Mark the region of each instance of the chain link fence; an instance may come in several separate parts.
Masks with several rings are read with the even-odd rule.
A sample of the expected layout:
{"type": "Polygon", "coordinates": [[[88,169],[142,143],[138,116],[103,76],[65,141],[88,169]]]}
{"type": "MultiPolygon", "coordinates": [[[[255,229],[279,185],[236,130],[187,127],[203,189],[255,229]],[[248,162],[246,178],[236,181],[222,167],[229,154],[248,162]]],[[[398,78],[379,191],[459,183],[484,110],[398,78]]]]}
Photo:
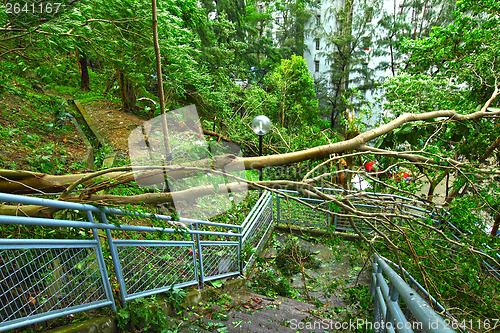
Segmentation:
{"type": "Polygon", "coordinates": [[[122,303],[139,297],[143,297],[167,291],[174,287],[201,286],[206,281],[240,274],[241,226],[184,219],[173,221],[169,217],[80,204],[0,193],[0,202],[36,205],[74,211],[64,219],[56,219],[10,216],[0,216],[0,224],[49,228],[46,230],[83,230],[79,233],[65,233],[76,238],[80,237],[87,238],[89,232],[93,240],[68,239],[0,239],[0,332],[79,312],[106,306],[116,310],[111,281],[119,291],[122,303]],[[154,220],[164,227],[144,226],[154,220]],[[86,216],[86,221],[74,221],[73,217],[81,216],[86,216]],[[105,261],[102,246],[109,250],[105,261]],[[108,268],[114,273],[109,277],[108,268]],[[123,220],[128,224],[119,224],[123,220]],[[207,239],[219,239],[214,242],[207,239]],[[96,221],[98,215],[100,222],[96,221]]]}
{"type": "Polygon", "coordinates": [[[198,284],[198,279],[196,266],[195,248],[193,242],[175,242],[126,241],[114,240],[113,244],[117,250],[118,258],[125,290],[125,300],[128,300],[149,295],[167,290],[173,287],[181,287],[198,284]]]}
{"type": "Polygon", "coordinates": [[[232,243],[228,242],[202,241],[200,245],[201,249],[201,254],[200,263],[203,274],[202,275],[203,279],[202,282],[218,279],[232,275],[236,275],[240,274],[239,261],[240,254],[239,249],[239,243],[237,242],[232,243]]]}
{"type": "Polygon", "coordinates": [[[104,279],[105,268],[99,265],[103,262],[102,255],[96,241],[40,240],[29,240],[5,239],[0,242],[0,330],[23,326],[26,321],[35,321],[41,318],[49,318],[111,304],[111,298],[108,278],[104,279]]]}
{"type": "Polygon", "coordinates": [[[244,267],[242,267],[242,272],[247,272],[253,265],[254,261],[265,245],[273,225],[274,216],[273,207],[273,195],[266,191],[259,199],[254,208],[248,215],[242,225],[243,229],[242,245],[243,257],[242,263],[244,263],[244,267]]]}

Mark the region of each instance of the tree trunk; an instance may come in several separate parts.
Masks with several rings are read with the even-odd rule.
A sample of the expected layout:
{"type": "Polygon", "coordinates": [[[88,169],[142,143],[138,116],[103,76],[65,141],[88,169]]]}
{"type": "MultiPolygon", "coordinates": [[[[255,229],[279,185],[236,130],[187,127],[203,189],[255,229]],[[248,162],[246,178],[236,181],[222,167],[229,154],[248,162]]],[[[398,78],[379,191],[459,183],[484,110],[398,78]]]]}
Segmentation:
{"type": "MultiPolygon", "coordinates": [[[[394,151],[388,151],[367,146],[367,142],[386,134],[406,123],[442,117],[451,118],[457,121],[470,120],[500,114],[500,109],[486,110],[490,103],[486,103],[482,110],[469,114],[460,114],[453,110],[442,110],[419,114],[404,114],[390,122],[379,127],[357,135],[350,135],[346,140],[295,152],[254,157],[240,157],[229,154],[205,159],[181,165],[146,167],[137,175],[144,181],[156,182],[157,176],[167,170],[170,177],[177,178],[188,177],[194,173],[199,172],[199,168],[221,170],[228,172],[243,170],[257,170],[261,168],[291,164],[313,159],[322,159],[334,154],[357,150],[406,160],[429,167],[441,167],[432,158],[421,155],[394,151]]],[[[56,194],[62,192],[67,195],[74,194],[72,190],[85,195],[72,197],[73,201],[97,202],[102,199],[110,203],[140,203],[144,196],[129,197],[106,195],[96,195],[99,191],[132,181],[135,177],[131,166],[103,170],[90,174],[78,174],[57,176],[25,171],[17,171],[0,169],[0,192],[23,194],[46,194],[51,193],[56,194]],[[83,189],[76,190],[78,185],[83,185],[83,189]]],[[[166,194],[159,197],[149,192],[146,196],[148,201],[159,202],[166,202],[171,198],[166,194]]],[[[465,170],[468,164],[450,159],[445,163],[465,170]]],[[[193,189],[194,193],[199,196],[214,190],[210,187],[193,189]]],[[[272,187],[284,184],[279,182],[266,182],[261,185],[272,187]]],[[[305,185],[312,186],[316,180],[310,179],[305,185]]],[[[12,213],[17,213],[16,206],[12,206],[12,213]]],[[[67,200],[62,194],[59,199],[67,200]]],[[[6,207],[1,207],[0,211],[5,211],[6,207]]],[[[229,191],[236,191],[229,186],[229,191]]],[[[451,200],[452,195],[446,200],[451,200]]],[[[123,76],[119,79],[123,82],[123,76]]],[[[490,172],[489,169],[482,172],[490,172]]],[[[258,186],[251,189],[259,189],[258,186]]]]}
{"type": "MultiPolygon", "coordinates": [[[[388,151],[368,146],[365,143],[388,133],[408,122],[419,121],[441,117],[452,118],[459,121],[477,119],[486,115],[493,115],[500,114],[500,111],[480,111],[470,114],[464,115],[452,110],[442,110],[421,114],[403,114],[393,121],[374,129],[367,131],[347,140],[294,152],[289,153],[252,157],[239,157],[232,155],[225,155],[212,159],[206,159],[197,161],[184,166],[193,166],[205,168],[216,167],[217,169],[229,171],[240,170],[242,162],[246,169],[254,169],[291,164],[313,159],[320,159],[328,157],[332,154],[355,150],[364,151],[370,151],[377,154],[403,159],[413,162],[430,166],[435,165],[432,158],[415,154],[393,151],[388,151]]],[[[8,193],[35,193],[37,188],[49,193],[61,191],[67,185],[89,174],[80,174],[56,176],[26,171],[17,171],[0,169],[0,191],[8,193]]],[[[120,172],[114,176],[122,175],[130,169],[120,172]]],[[[185,165],[180,165],[179,172],[187,172],[181,168],[185,165]]],[[[463,163],[453,162],[458,166],[463,163]]]]}
{"type": "Polygon", "coordinates": [[[81,70],[81,89],[86,91],[90,91],[91,90],[90,85],[90,81],[88,69],[88,60],[87,58],[83,53],[80,57],[79,61],[81,70]]]}
{"type": "MultiPolygon", "coordinates": [[[[431,178],[428,179],[432,181],[429,182],[429,188],[427,196],[427,198],[429,201],[433,201],[434,192],[436,187],[445,177],[449,176],[449,170],[446,171],[440,174],[433,180],[429,179],[431,178]]],[[[446,193],[447,194],[445,200],[448,196],[448,187],[446,193]]]]}
{"type": "Polygon", "coordinates": [[[163,138],[165,149],[165,156],[170,153],[170,145],[168,135],[169,135],[166,117],[165,103],[165,99],[163,87],[162,71],[161,66],[161,56],[158,37],[158,32],[157,9],[156,0],[152,0],[152,18],[153,40],[155,52],[157,75],[158,89],[158,93],[160,108],[161,119],[162,121],[163,138]]]}
{"type": "Polygon", "coordinates": [[[136,108],[136,100],[135,91],[132,83],[128,80],[126,78],[123,72],[119,70],[119,75],[120,95],[122,103],[122,109],[125,111],[134,111],[136,108]]]}
{"type": "Polygon", "coordinates": [[[478,162],[481,163],[483,163],[491,154],[496,148],[500,146],[500,136],[498,136],[494,143],[488,147],[488,148],[483,155],[479,158],[478,162]]]}
{"type": "MultiPolygon", "coordinates": [[[[350,190],[349,186],[350,186],[353,175],[353,173],[349,172],[347,172],[343,178],[341,186],[345,189],[350,190]]],[[[360,132],[356,129],[351,129],[346,132],[345,140],[349,140],[356,137],[359,133],[360,132]]],[[[349,156],[345,158],[345,160],[347,164],[346,166],[346,170],[353,170],[354,168],[354,158],[353,156],[349,156]]],[[[346,151],[345,154],[349,154],[353,152],[354,151],[346,151]]]]}
{"type": "Polygon", "coordinates": [[[495,219],[494,224],[491,231],[490,236],[491,237],[496,237],[497,235],[500,223],[500,214],[497,214],[496,218],[495,219]]]}
{"type": "Polygon", "coordinates": [[[390,36],[389,39],[390,52],[391,66],[392,76],[395,76],[395,71],[394,56],[394,52],[392,42],[392,37],[394,36],[390,36]]]}
{"type": "Polygon", "coordinates": [[[330,126],[332,134],[333,135],[335,124],[336,126],[336,121],[338,113],[337,108],[337,102],[342,83],[342,79],[341,77],[337,83],[337,86],[334,98],[333,99],[329,96],[327,96],[330,101],[332,104],[332,110],[330,116],[330,126]]]}

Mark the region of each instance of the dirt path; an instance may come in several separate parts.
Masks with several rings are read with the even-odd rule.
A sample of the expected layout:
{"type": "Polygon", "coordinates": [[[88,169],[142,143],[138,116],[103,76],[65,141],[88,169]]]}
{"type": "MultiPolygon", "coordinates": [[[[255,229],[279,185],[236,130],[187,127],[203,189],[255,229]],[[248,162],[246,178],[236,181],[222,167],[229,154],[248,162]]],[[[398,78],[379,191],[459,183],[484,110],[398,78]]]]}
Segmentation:
{"type": "Polygon", "coordinates": [[[91,116],[95,123],[99,132],[106,138],[117,152],[118,153],[128,154],[128,139],[130,132],[145,121],[137,116],[124,112],[120,110],[120,105],[106,100],[95,100],[97,101],[83,102],[82,103],[87,113],[91,116]]]}

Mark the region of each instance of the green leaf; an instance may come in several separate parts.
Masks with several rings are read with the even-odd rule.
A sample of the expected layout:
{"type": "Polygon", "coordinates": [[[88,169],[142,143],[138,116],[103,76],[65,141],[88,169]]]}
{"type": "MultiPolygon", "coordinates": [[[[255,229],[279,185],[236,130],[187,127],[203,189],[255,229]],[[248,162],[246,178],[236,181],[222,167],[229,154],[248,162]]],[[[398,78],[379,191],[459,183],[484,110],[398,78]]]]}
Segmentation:
{"type": "Polygon", "coordinates": [[[382,136],[380,137],[379,138],[374,146],[376,148],[380,148],[383,142],[384,142],[384,138],[386,137],[382,136]]]}
{"type": "Polygon", "coordinates": [[[211,283],[214,288],[219,288],[223,286],[223,282],[219,280],[215,280],[217,281],[212,281],[211,283]]]}
{"type": "Polygon", "coordinates": [[[413,125],[411,124],[406,124],[400,128],[397,132],[399,133],[397,134],[408,134],[412,132],[413,130],[413,125]]]}

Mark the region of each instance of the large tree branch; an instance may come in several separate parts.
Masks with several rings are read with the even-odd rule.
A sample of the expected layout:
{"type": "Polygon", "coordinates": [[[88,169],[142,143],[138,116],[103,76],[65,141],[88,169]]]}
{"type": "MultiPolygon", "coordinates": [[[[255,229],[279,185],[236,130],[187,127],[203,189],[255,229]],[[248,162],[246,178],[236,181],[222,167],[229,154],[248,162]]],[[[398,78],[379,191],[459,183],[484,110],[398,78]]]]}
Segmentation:
{"type": "MultiPolygon", "coordinates": [[[[367,146],[366,143],[376,138],[386,134],[406,123],[427,120],[442,117],[455,120],[468,120],[477,119],[488,115],[500,115],[500,109],[486,110],[499,93],[497,88],[494,93],[480,111],[464,115],[452,110],[443,110],[420,114],[404,114],[386,124],[358,135],[351,139],[344,141],[316,147],[296,152],[256,157],[239,157],[232,155],[225,155],[214,158],[197,161],[188,165],[229,171],[241,170],[243,166],[247,169],[261,169],[265,167],[284,165],[301,162],[306,160],[328,158],[331,154],[354,150],[369,151],[387,154],[414,162],[423,163],[430,163],[431,159],[420,155],[396,152],[381,151],[367,146]]],[[[0,176],[4,177],[0,182],[0,192],[25,194],[32,193],[34,188],[47,193],[59,193],[65,190],[69,185],[89,176],[89,174],[78,174],[57,176],[31,172],[3,170],[0,169],[0,176]]],[[[122,182],[129,180],[134,180],[134,175],[128,169],[100,176],[109,179],[120,177],[122,182]]],[[[169,177],[184,177],[187,171],[182,170],[169,172],[169,177]]],[[[92,184],[94,180],[90,177],[87,183],[81,184],[84,186],[92,184]]],[[[159,171],[149,171],[155,175],[159,171]]],[[[141,175],[146,178],[148,173],[141,175]]]]}
{"type": "MultiPolygon", "coordinates": [[[[486,111],[488,103],[481,110],[473,113],[464,115],[459,113],[454,110],[444,110],[418,114],[404,114],[390,122],[375,129],[364,132],[353,138],[348,140],[327,145],[320,146],[297,152],[259,157],[236,158],[234,162],[239,162],[243,161],[246,169],[260,169],[264,167],[275,166],[296,163],[311,159],[319,159],[327,157],[332,154],[339,153],[351,150],[355,150],[359,147],[376,138],[386,134],[406,123],[426,120],[443,117],[455,120],[467,120],[478,119],[487,115],[495,115],[500,114],[500,110],[496,109],[493,111],[486,111]]],[[[495,97],[499,94],[496,89],[494,96],[495,97]]],[[[490,99],[489,103],[494,100],[490,99]]]]}
{"type": "MultiPolygon", "coordinates": [[[[136,180],[133,170],[139,173],[137,176],[141,177],[142,184],[147,185],[151,185],[155,184],[157,174],[163,171],[154,166],[127,166],[125,167],[113,168],[90,173],[63,175],[52,175],[35,172],[0,169],[0,192],[19,194],[37,193],[32,189],[36,189],[46,193],[59,193],[64,191],[72,184],[77,182],[85,187],[90,186],[94,184],[94,179],[98,177],[102,180],[108,181],[119,178],[122,183],[136,180]],[[151,183],[148,183],[148,178],[152,179],[151,183]]],[[[168,170],[168,176],[172,178],[181,178],[190,176],[193,172],[192,170],[187,170],[186,167],[193,167],[223,169],[237,157],[229,154],[215,157],[211,159],[205,159],[189,163],[164,167],[168,170]]],[[[240,164],[239,171],[242,167],[240,164]]]]}

